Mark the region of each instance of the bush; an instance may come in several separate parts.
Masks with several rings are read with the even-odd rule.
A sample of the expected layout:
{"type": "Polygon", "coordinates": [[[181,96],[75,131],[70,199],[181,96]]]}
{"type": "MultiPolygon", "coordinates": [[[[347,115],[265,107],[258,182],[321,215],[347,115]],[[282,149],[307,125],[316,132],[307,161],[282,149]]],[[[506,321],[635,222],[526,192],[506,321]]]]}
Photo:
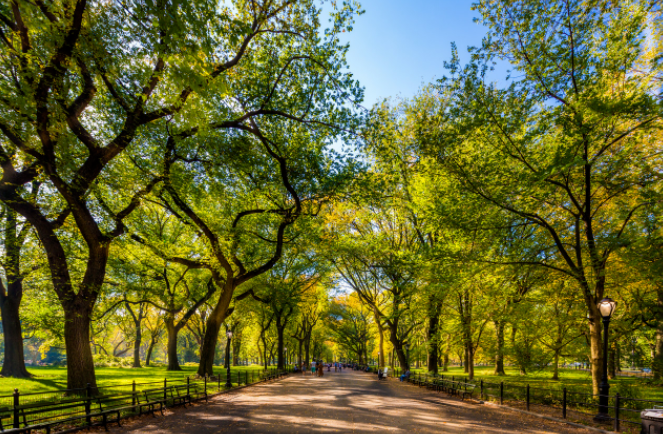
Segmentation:
{"type": "Polygon", "coordinates": [[[132,367],[132,358],[129,357],[125,358],[118,357],[100,354],[96,354],[98,355],[93,355],[94,367],[132,367]]]}

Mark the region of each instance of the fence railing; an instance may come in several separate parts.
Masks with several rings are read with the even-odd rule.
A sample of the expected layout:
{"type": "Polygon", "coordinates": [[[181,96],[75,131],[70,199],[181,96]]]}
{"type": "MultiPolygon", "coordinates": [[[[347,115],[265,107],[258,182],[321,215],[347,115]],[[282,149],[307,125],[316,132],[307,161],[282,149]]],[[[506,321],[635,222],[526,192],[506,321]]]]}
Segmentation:
{"type": "MultiPolygon", "coordinates": [[[[221,374],[204,378],[189,376],[178,379],[163,378],[163,380],[105,385],[80,389],[65,389],[41,392],[22,393],[17,388],[12,395],[0,395],[0,432],[11,428],[11,432],[30,432],[29,427],[36,425],[46,427],[48,432],[57,427],[59,421],[66,422],[66,430],[87,427],[100,424],[92,418],[112,410],[120,419],[137,414],[142,399],[147,400],[148,396],[163,396],[164,407],[183,402],[170,399],[174,393],[191,401],[200,400],[230,389],[226,387],[227,377],[225,372],[221,374]]],[[[271,368],[266,371],[230,369],[232,387],[253,384],[276,378],[289,373],[290,369],[282,370],[271,368]]]]}
{"type": "MultiPolygon", "coordinates": [[[[610,424],[615,432],[630,431],[641,426],[640,413],[644,410],[663,406],[663,401],[640,399],[620,396],[619,394],[609,395],[607,405],[599,405],[600,398],[605,396],[578,391],[567,387],[557,388],[539,388],[506,382],[492,382],[477,378],[470,380],[465,376],[445,375],[441,374],[436,376],[417,373],[410,376],[419,383],[432,384],[437,379],[456,381],[476,385],[481,400],[498,402],[503,405],[558,417],[589,425],[594,425],[593,418],[601,410],[608,415],[610,424]]],[[[394,377],[400,377],[402,370],[397,368],[388,373],[394,377]]]]}

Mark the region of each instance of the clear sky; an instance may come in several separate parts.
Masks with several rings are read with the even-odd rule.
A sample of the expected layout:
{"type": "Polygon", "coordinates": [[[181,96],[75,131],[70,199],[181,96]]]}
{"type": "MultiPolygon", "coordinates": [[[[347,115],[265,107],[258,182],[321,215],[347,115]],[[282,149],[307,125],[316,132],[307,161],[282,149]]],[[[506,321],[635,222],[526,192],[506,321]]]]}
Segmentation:
{"type": "Polygon", "coordinates": [[[364,106],[369,107],[384,98],[397,96],[412,97],[423,85],[443,76],[446,72],[443,65],[451,56],[451,42],[457,43],[462,62],[468,60],[467,47],[472,45],[479,46],[486,29],[472,20],[479,14],[471,9],[472,1],[464,0],[359,0],[365,13],[357,18],[353,31],[346,36],[351,45],[348,57],[350,70],[366,90],[364,106]]]}

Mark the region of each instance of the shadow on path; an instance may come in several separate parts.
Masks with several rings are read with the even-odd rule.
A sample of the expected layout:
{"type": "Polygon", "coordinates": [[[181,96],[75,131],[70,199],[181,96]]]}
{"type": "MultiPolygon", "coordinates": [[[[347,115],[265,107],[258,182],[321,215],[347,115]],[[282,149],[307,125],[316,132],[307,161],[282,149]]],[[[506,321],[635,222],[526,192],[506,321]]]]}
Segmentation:
{"type": "Polygon", "coordinates": [[[344,370],[342,373],[326,372],[324,378],[294,374],[279,382],[255,386],[214,398],[207,404],[201,403],[192,407],[175,409],[166,417],[138,419],[128,423],[122,428],[113,428],[112,433],[191,434],[244,433],[362,433],[366,432],[405,433],[517,433],[540,434],[556,433],[581,434],[589,431],[524,415],[449,398],[444,395],[392,380],[378,382],[375,375],[344,370]]]}

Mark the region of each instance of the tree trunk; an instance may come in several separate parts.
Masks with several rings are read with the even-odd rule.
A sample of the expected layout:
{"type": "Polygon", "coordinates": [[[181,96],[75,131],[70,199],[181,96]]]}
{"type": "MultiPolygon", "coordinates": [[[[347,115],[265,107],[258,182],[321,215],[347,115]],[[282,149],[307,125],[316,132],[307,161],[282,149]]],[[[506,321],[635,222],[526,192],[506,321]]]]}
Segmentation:
{"type": "Polygon", "coordinates": [[[221,326],[225,320],[228,308],[230,304],[235,287],[231,282],[227,282],[218,301],[207,320],[206,328],[202,346],[200,350],[200,364],[197,373],[200,377],[213,376],[213,367],[214,359],[218,337],[221,326]]]}
{"type": "Polygon", "coordinates": [[[150,365],[151,356],[155,345],[156,345],[157,339],[153,338],[151,338],[149,346],[147,350],[146,356],[145,365],[149,367],[150,365]]]}
{"type": "Polygon", "coordinates": [[[177,338],[179,330],[177,328],[174,324],[174,319],[169,314],[165,321],[166,328],[167,332],[167,350],[168,360],[167,371],[180,371],[182,370],[179,364],[177,352],[177,338]]]}
{"type": "Polygon", "coordinates": [[[663,381],[663,287],[659,287],[657,290],[658,297],[657,301],[658,321],[656,332],[656,338],[654,356],[652,362],[652,372],[655,380],[659,382],[663,381]]]}
{"type": "Polygon", "coordinates": [[[449,360],[449,355],[451,348],[451,335],[447,333],[447,340],[443,357],[443,372],[448,372],[449,360]]]}
{"type": "Polygon", "coordinates": [[[25,365],[23,340],[21,323],[19,314],[19,310],[22,293],[20,290],[18,298],[10,295],[17,292],[12,290],[12,285],[21,285],[20,281],[8,285],[8,295],[4,296],[0,295],[0,313],[2,316],[2,321],[4,340],[4,359],[2,368],[0,375],[4,377],[26,378],[30,378],[31,374],[27,370],[25,365]]]}
{"type": "Polygon", "coordinates": [[[559,354],[561,350],[560,349],[556,349],[554,353],[554,354],[553,375],[552,380],[559,380],[559,354]]]}
{"type": "Polygon", "coordinates": [[[594,318],[589,323],[590,359],[591,363],[590,367],[592,379],[592,392],[594,395],[598,395],[601,376],[603,351],[602,350],[602,332],[601,317],[597,307],[591,305],[590,318],[594,318]]]}
{"type": "Polygon", "coordinates": [[[141,368],[140,352],[140,348],[142,343],[142,333],[140,325],[140,322],[138,322],[136,328],[136,338],[134,344],[133,358],[133,362],[132,367],[137,368],[141,368]]]}
{"type": "Polygon", "coordinates": [[[96,382],[95,371],[90,343],[90,318],[88,309],[84,307],[76,309],[71,307],[65,310],[65,318],[64,329],[65,345],[67,357],[67,389],[82,389],[86,388],[88,384],[96,391],[96,382]]]}
{"type": "Polygon", "coordinates": [[[305,355],[305,359],[306,369],[310,368],[310,348],[311,332],[308,332],[306,336],[304,342],[305,355]]]}
{"type": "Polygon", "coordinates": [[[409,370],[410,368],[407,358],[403,350],[402,346],[402,342],[398,340],[397,333],[397,326],[393,324],[390,328],[390,340],[394,349],[400,365],[403,371],[409,370]]]}
{"type": "Polygon", "coordinates": [[[239,357],[240,357],[242,341],[241,336],[241,332],[233,336],[232,340],[232,348],[233,352],[232,357],[232,362],[233,366],[235,366],[239,365],[239,357]]]}
{"type": "Polygon", "coordinates": [[[379,312],[378,312],[377,308],[374,308],[374,316],[376,323],[378,331],[379,336],[378,359],[378,364],[380,369],[383,369],[385,365],[384,340],[384,332],[383,327],[379,320],[380,316],[379,312]]]}
{"type": "Polygon", "coordinates": [[[496,332],[496,343],[497,345],[495,357],[495,366],[494,375],[502,376],[506,375],[504,367],[504,348],[505,344],[504,333],[505,324],[503,319],[494,321],[496,332]]]}
{"type": "Polygon", "coordinates": [[[436,375],[438,374],[438,364],[439,338],[438,334],[439,318],[439,308],[433,300],[431,300],[431,305],[433,308],[429,310],[429,317],[427,335],[427,365],[429,374],[436,375]]]}
{"type": "Polygon", "coordinates": [[[278,356],[277,365],[277,369],[281,370],[285,369],[284,356],[284,330],[285,326],[280,324],[280,320],[278,318],[276,323],[277,327],[277,335],[278,339],[277,344],[277,358],[278,356]]]}
{"type": "Polygon", "coordinates": [[[303,345],[302,340],[299,340],[298,338],[298,365],[300,366],[302,365],[303,355],[302,357],[303,345]]]}
{"type": "Polygon", "coordinates": [[[616,378],[616,342],[614,342],[609,346],[608,355],[608,379],[612,379],[616,378]]]}

